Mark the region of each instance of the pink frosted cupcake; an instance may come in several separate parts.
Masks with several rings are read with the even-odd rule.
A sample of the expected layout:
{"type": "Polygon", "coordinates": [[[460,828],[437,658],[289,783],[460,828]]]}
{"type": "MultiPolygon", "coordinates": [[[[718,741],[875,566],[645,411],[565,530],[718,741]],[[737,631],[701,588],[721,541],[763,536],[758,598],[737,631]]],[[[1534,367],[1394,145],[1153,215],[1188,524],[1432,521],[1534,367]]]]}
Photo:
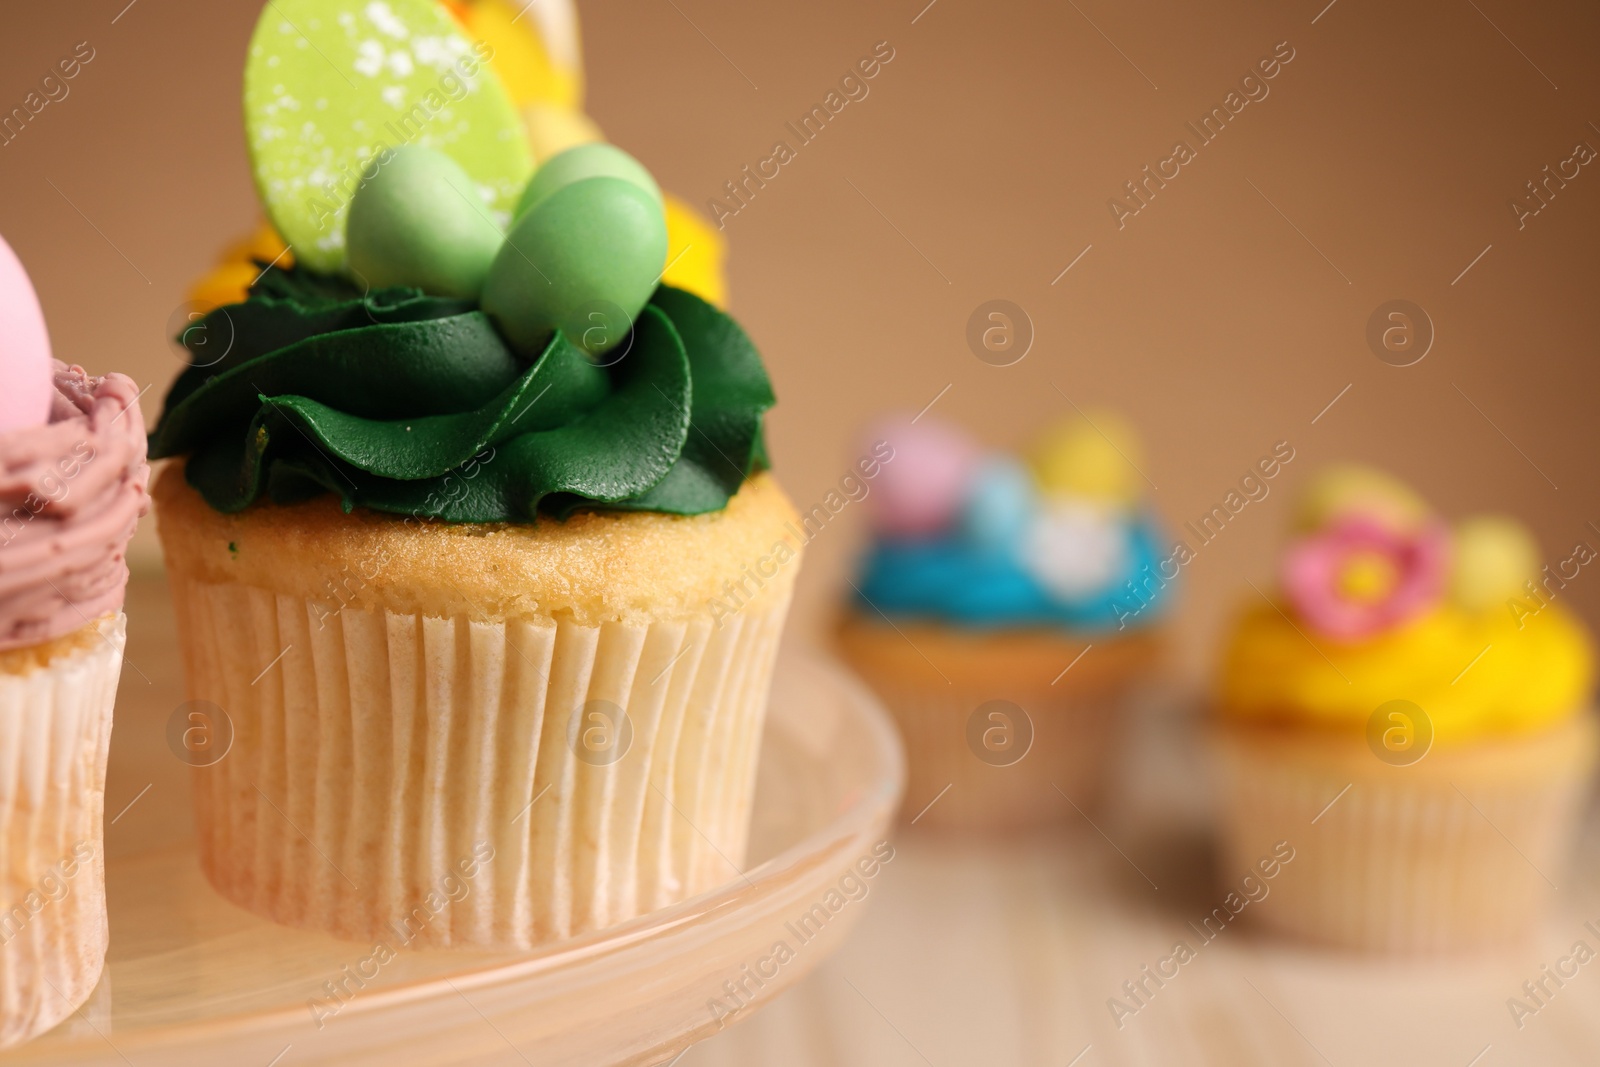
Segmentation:
{"type": "Polygon", "coordinates": [[[128,573],[124,555],[137,521],[148,509],[146,441],[134,383],[122,374],[95,378],[52,359],[30,285],[7,245],[0,239],[0,368],[8,394],[0,402],[0,1048],[10,1047],[52,1028],[86,1000],[101,974],[107,943],[102,840],[104,781],[112,712],[122,661],[125,621],[121,610],[128,573]]]}

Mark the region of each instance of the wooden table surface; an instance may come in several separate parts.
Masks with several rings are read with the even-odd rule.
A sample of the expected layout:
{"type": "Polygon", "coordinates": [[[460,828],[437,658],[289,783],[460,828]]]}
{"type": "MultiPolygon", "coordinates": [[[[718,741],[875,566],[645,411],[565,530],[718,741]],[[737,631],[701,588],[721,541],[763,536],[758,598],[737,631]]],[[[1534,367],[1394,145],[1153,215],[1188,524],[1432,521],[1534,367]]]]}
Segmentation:
{"type": "MultiPolygon", "coordinates": [[[[896,840],[897,857],[871,891],[869,909],[844,949],[771,1007],[686,1053],[678,1067],[942,1067],[973,1064],[1039,1067],[1194,1064],[1224,1067],[1393,1064],[1488,1067],[1600,1064],[1600,964],[1585,966],[1519,1027],[1506,1003],[1581,940],[1600,950],[1585,921],[1600,925],[1600,822],[1592,817],[1557,907],[1530,942],[1512,949],[1431,962],[1394,962],[1285,944],[1241,926],[1204,945],[1190,928],[1221,903],[1227,872],[1213,870],[1202,771],[1187,754],[1195,751],[1169,698],[1142,710],[1117,814],[1063,832],[1008,840],[954,840],[910,830],[896,840]],[[1197,953],[1119,1029],[1106,1002],[1184,939],[1197,953]]],[[[1520,862],[1508,844],[1507,863],[1520,862]]]]}

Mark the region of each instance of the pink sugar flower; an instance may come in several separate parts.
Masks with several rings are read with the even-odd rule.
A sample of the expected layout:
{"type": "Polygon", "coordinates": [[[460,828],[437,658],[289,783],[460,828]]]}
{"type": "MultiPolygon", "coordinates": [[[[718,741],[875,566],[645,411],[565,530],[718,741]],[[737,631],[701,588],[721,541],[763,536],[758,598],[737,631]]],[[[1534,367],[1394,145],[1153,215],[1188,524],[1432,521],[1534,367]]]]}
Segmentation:
{"type": "Polygon", "coordinates": [[[1398,532],[1366,516],[1348,516],[1292,545],[1284,558],[1282,584],[1298,614],[1319,631],[1337,639],[1353,641],[1370,637],[1420,615],[1440,598],[1447,578],[1448,534],[1443,524],[1429,523],[1412,533],[1398,532]]]}

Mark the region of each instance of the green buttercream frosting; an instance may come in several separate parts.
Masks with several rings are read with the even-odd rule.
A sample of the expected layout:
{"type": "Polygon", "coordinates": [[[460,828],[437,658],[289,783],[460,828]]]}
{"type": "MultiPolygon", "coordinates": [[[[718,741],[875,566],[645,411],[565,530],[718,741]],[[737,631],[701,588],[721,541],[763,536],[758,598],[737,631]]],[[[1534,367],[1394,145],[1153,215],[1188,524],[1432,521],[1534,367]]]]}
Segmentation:
{"type": "Polygon", "coordinates": [[[515,354],[476,305],[399,287],[363,294],[342,280],[273,267],[264,273],[245,302],[217,309],[180,337],[194,361],[175,381],[149,443],[152,458],[188,455],[187,480],[219,512],[238,512],[264,496],[282,504],[333,491],[344,505],[457,522],[528,522],[541,512],[562,518],[586,507],[696,514],[720,510],[747,476],[766,465],[761,416],[775,402],[761,359],[735,321],[691,293],[660,285],[636,322],[631,337],[597,364],[559,332],[531,364],[515,354]]]}

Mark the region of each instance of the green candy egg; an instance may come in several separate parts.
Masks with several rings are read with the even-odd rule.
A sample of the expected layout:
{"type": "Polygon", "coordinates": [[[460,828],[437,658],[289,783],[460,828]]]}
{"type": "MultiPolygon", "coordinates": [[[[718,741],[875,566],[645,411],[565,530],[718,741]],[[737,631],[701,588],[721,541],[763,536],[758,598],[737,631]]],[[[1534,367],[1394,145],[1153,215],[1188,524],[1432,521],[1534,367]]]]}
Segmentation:
{"type": "Polygon", "coordinates": [[[517,350],[531,358],[540,354],[557,328],[594,358],[619,345],[656,287],[664,266],[668,244],[662,205],[640,186],[617,177],[603,176],[575,181],[542,198],[514,224],[492,265],[481,298],[482,307],[517,350]]]}
{"type": "Polygon", "coordinates": [[[503,240],[477,187],[462,166],[441,152],[418,146],[405,146],[393,151],[367,171],[351,202],[346,227],[347,261],[352,276],[369,287],[412,286],[436,296],[476,299],[503,240]]]}
{"type": "Polygon", "coordinates": [[[631,183],[646,191],[659,205],[663,199],[660,189],[650,172],[632,156],[614,145],[602,141],[575,146],[551,158],[539,167],[523,192],[515,210],[515,217],[519,218],[544,198],[568,185],[588,178],[606,176],[618,178],[631,183]]]}

